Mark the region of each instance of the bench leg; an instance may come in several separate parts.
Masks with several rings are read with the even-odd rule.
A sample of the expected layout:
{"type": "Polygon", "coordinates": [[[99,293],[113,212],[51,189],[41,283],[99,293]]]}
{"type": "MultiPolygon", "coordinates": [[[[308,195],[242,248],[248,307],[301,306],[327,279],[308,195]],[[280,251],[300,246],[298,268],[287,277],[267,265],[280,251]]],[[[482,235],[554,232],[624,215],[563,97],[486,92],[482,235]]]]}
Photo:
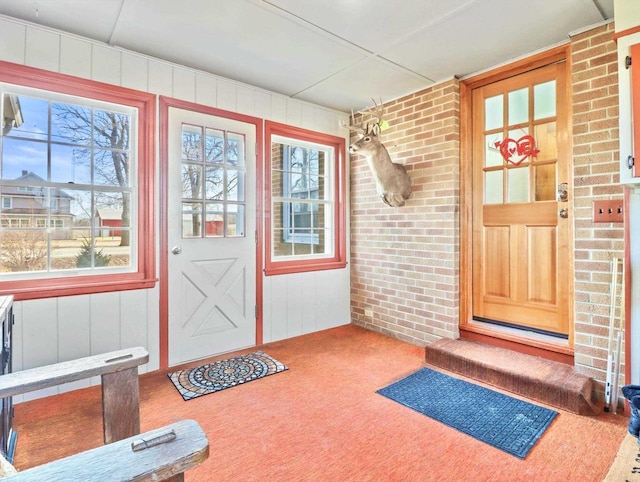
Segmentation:
{"type": "Polygon", "coordinates": [[[102,397],[104,441],[107,444],[133,436],[140,433],[139,393],[138,376],[138,367],[128,369],[102,375],[102,397]]]}
{"type": "Polygon", "coordinates": [[[167,479],[165,479],[165,481],[172,482],[184,482],[184,473],[179,473],[181,474],[177,474],[167,479]]]}

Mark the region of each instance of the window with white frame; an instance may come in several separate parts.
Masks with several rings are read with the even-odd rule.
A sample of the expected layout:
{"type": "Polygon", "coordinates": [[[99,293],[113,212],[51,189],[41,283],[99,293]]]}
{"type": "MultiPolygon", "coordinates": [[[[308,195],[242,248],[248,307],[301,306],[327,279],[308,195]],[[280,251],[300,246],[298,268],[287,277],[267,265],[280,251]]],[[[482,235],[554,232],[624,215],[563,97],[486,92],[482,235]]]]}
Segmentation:
{"type": "Polygon", "coordinates": [[[282,239],[292,250],[286,249],[287,253],[292,255],[311,254],[331,254],[331,246],[320,245],[320,241],[326,238],[325,234],[332,229],[331,217],[325,215],[332,212],[333,197],[331,187],[329,169],[333,164],[332,153],[326,147],[284,138],[274,137],[272,141],[272,153],[274,158],[281,157],[283,166],[272,166],[272,179],[281,179],[282,197],[272,197],[272,201],[277,209],[281,210],[282,227],[277,229],[282,229],[282,239]]]}
{"type": "Polygon", "coordinates": [[[153,160],[149,155],[149,141],[153,135],[154,95],[122,89],[116,86],[106,89],[103,84],[0,62],[0,111],[3,121],[0,136],[0,191],[3,209],[0,213],[0,295],[9,287],[17,299],[98,292],[149,287],[155,285],[153,261],[146,251],[155,252],[152,222],[153,194],[149,188],[153,173],[153,160]],[[117,236],[103,237],[98,212],[106,209],[119,213],[117,236]],[[14,83],[13,73],[19,81],[14,83]]]}
{"type": "Polygon", "coordinates": [[[268,153],[268,197],[267,238],[266,275],[344,267],[345,261],[344,150],[344,139],[271,122],[266,122],[268,153]]]}

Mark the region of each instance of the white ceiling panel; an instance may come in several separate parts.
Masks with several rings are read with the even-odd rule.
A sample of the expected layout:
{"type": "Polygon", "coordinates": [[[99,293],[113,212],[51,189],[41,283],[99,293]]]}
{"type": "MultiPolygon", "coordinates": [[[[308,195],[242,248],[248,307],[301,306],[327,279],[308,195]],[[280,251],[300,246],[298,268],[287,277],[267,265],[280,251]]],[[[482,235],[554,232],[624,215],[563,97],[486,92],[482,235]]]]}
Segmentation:
{"type": "Polygon", "coordinates": [[[112,43],[126,48],[240,81],[288,95],[292,95],[363,58],[364,54],[359,50],[326,34],[305,27],[252,3],[241,0],[181,0],[179,8],[174,0],[138,0],[125,2],[120,20],[113,35],[112,43]]]}
{"type": "Polygon", "coordinates": [[[114,45],[136,52],[347,112],[369,106],[371,98],[389,100],[423,89],[433,82],[481,71],[567,40],[570,32],[587,28],[613,17],[613,0],[404,0],[397,2],[386,0],[230,0],[6,0],[0,0],[0,14],[24,20],[114,45]]]}
{"type": "Polygon", "coordinates": [[[0,13],[13,17],[54,28],[104,42],[108,42],[112,31],[117,21],[123,0],[101,0],[97,1],[75,0],[48,0],[34,1],[0,0],[0,13]]]}
{"type": "Polygon", "coordinates": [[[340,110],[345,110],[345,106],[350,106],[348,109],[359,110],[372,105],[372,98],[379,102],[380,98],[384,102],[424,89],[433,83],[429,80],[376,57],[371,57],[355,65],[336,74],[330,78],[306,90],[297,96],[298,98],[330,107],[340,110]]]}
{"type": "Polygon", "coordinates": [[[333,0],[328,2],[291,0],[264,0],[264,3],[270,4],[311,24],[319,27],[364,48],[370,52],[375,53],[404,40],[408,36],[427,28],[431,25],[452,14],[458,9],[477,0],[426,0],[397,2],[386,0],[333,0]]]}
{"type": "Polygon", "coordinates": [[[463,76],[569,39],[567,34],[585,25],[591,25],[602,21],[602,17],[592,0],[537,0],[533,3],[529,0],[484,0],[480,2],[474,2],[434,25],[417,33],[403,42],[380,52],[381,56],[432,79],[438,81],[454,75],[463,76]]]}

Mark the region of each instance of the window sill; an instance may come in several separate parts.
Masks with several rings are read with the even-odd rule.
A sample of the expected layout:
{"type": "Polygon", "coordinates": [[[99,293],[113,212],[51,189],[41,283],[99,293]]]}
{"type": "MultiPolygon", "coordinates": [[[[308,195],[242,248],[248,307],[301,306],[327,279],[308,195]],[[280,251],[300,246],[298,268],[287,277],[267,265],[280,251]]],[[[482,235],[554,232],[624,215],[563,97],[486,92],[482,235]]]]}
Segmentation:
{"type": "Polygon", "coordinates": [[[94,276],[88,276],[84,278],[57,278],[44,281],[40,279],[37,285],[32,282],[10,282],[2,283],[6,286],[0,288],[0,295],[12,295],[15,301],[49,298],[54,297],[94,294],[117,291],[122,291],[153,288],[158,280],[154,278],[144,278],[134,275],[130,276],[122,275],[105,275],[100,277],[94,276]]]}
{"type": "Polygon", "coordinates": [[[264,272],[266,276],[291,274],[295,273],[319,271],[324,270],[344,269],[347,266],[347,262],[343,261],[337,261],[321,262],[313,261],[308,263],[304,263],[299,261],[292,261],[290,262],[282,262],[265,268],[264,272]]]}

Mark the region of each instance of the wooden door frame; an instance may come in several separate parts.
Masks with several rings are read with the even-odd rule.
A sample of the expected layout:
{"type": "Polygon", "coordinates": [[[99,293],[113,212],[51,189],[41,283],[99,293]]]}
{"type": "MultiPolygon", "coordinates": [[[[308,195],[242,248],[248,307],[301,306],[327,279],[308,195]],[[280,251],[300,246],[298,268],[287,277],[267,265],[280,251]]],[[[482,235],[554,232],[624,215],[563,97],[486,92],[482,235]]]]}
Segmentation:
{"type": "MultiPolygon", "coordinates": [[[[574,298],[573,275],[569,289],[569,345],[533,339],[523,336],[498,332],[471,324],[473,313],[473,278],[472,265],[473,257],[472,246],[473,217],[472,174],[473,136],[472,125],[472,93],[474,89],[557,62],[566,61],[566,99],[569,107],[571,103],[571,77],[570,44],[567,43],[496,69],[460,81],[460,311],[459,328],[461,337],[491,344],[559,361],[573,365],[574,298]]],[[[571,113],[569,108],[568,119],[568,129],[571,133],[571,113]]],[[[570,135],[568,141],[568,151],[572,153],[572,140],[570,135]]],[[[573,255],[571,257],[569,269],[573,270],[573,255]]]]}
{"type": "MultiPolygon", "coordinates": [[[[159,261],[160,265],[159,288],[159,369],[168,369],[169,347],[168,282],[168,254],[169,250],[168,239],[168,181],[167,176],[169,165],[168,143],[169,129],[168,114],[171,107],[238,121],[254,125],[256,130],[256,223],[256,295],[255,342],[256,346],[261,345],[263,341],[263,285],[262,268],[263,260],[262,256],[263,242],[263,163],[264,155],[263,151],[264,123],[263,119],[164,96],[159,96],[160,127],[160,167],[159,171],[160,223],[160,252],[159,261]]],[[[251,232],[246,234],[251,237],[251,232]]]]}

